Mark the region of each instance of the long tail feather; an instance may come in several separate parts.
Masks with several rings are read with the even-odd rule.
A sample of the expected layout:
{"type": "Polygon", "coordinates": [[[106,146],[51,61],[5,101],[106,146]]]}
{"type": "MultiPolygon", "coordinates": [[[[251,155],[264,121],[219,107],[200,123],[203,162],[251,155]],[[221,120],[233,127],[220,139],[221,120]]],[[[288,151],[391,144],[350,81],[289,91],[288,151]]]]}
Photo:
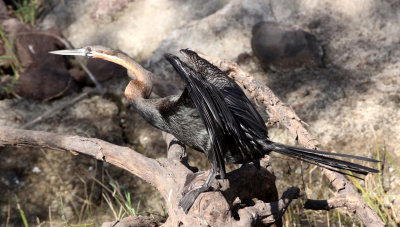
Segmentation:
{"type": "Polygon", "coordinates": [[[318,164],[322,164],[330,167],[324,167],[337,172],[341,172],[338,170],[349,170],[359,174],[366,175],[369,173],[376,173],[380,171],[372,168],[357,164],[346,161],[341,160],[328,156],[333,156],[349,158],[371,162],[380,162],[373,159],[363,157],[344,154],[340,154],[327,152],[323,151],[309,149],[290,146],[285,145],[277,143],[272,143],[273,151],[290,157],[311,163],[320,166],[322,166],[318,164]]]}

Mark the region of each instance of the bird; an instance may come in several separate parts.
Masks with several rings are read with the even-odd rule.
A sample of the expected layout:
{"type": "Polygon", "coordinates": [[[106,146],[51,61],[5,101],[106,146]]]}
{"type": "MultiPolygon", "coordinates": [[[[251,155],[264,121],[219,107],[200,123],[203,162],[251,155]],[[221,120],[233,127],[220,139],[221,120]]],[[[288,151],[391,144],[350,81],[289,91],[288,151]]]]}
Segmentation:
{"type": "Polygon", "coordinates": [[[166,59],[183,79],[186,85],[181,93],[164,97],[150,98],[153,85],[150,72],[145,69],[125,53],[102,46],[88,46],[83,48],[70,50],[60,50],[49,52],[54,54],[84,56],[94,58],[98,58],[121,65],[127,69],[132,79],[126,87],[124,93],[135,111],[145,120],[154,127],[171,134],[187,146],[205,154],[211,166],[209,173],[203,185],[190,188],[183,193],[178,205],[187,213],[199,195],[210,189],[213,181],[218,176],[222,179],[226,178],[225,163],[241,164],[255,162],[271,152],[275,152],[309,163],[338,172],[342,170],[349,170],[358,174],[365,175],[379,171],[369,167],[335,158],[339,157],[355,159],[370,162],[379,162],[376,160],[364,157],[296,147],[274,142],[269,139],[267,129],[262,118],[254,106],[237,83],[217,67],[201,57],[194,51],[187,49],[183,49],[179,52],[185,56],[190,65],[186,63],[176,56],[171,54],[165,54],[166,59]]]}

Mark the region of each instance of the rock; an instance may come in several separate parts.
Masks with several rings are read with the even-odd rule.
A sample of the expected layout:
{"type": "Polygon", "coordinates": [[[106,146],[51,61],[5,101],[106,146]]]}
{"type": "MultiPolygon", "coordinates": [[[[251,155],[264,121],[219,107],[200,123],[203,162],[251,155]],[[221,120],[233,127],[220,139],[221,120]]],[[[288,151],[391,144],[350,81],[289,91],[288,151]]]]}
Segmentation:
{"type": "Polygon", "coordinates": [[[0,20],[3,20],[9,18],[7,7],[3,0],[0,0],[0,20]]]}
{"type": "Polygon", "coordinates": [[[70,76],[78,83],[81,84],[86,84],[88,77],[87,79],[87,74],[85,73],[86,72],[77,68],[73,68],[69,69],[69,71],[70,76]]]}
{"type": "MultiPolygon", "coordinates": [[[[99,59],[90,58],[87,62],[87,66],[89,70],[90,70],[99,82],[103,82],[108,80],[112,78],[113,77],[126,77],[127,75],[127,70],[123,67],[117,64],[99,59]]],[[[87,85],[88,84],[93,84],[93,82],[87,77],[85,81],[87,85]]]]}
{"type": "Polygon", "coordinates": [[[261,20],[272,20],[270,5],[268,1],[259,0],[255,1],[245,0],[234,0],[228,2],[215,12],[210,15],[205,16],[199,19],[191,21],[179,27],[167,37],[163,41],[148,61],[148,65],[152,67],[153,71],[158,75],[170,78],[174,75],[174,71],[164,59],[164,54],[168,52],[179,55],[179,50],[185,48],[189,48],[198,50],[211,56],[218,56],[225,59],[235,59],[239,54],[250,51],[250,44],[251,26],[261,20]]]}
{"type": "Polygon", "coordinates": [[[9,170],[1,174],[0,179],[1,182],[11,189],[13,189],[19,186],[21,181],[20,180],[18,176],[15,171],[9,170]]]}
{"type": "Polygon", "coordinates": [[[2,22],[3,31],[8,34],[10,35],[14,35],[18,33],[24,32],[28,32],[30,30],[29,26],[25,24],[14,18],[9,18],[11,19],[7,19],[2,22]]]}
{"type": "MultiPolygon", "coordinates": [[[[47,12],[45,18],[40,19],[40,24],[36,24],[36,26],[42,30],[50,29],[52,28],[56,28],[62,30],[66,29],[72,22],[76,21],[77,17],[80,14],[75,12],[76,8],[72,7],[71,8],[71,3],[74,4],[78,3],[78,1],[63,1],[61,4],[59,1],[57,5],[56,3],[52,9],[51,8],[51,13],[47,12]]],[[[85,10],[84,6],[80,9],[85,10]]],[[[83,1],[79,1],[79,3],[81,2],[85,2],[83,1]]]]}
{"type": "Polygon", "coordinates": [[[162,137],[161,131],[146,122],[142,118],[139,114],[132,112],[134,111],[130,108],[121,113],[124,133],[126,140],[133,144],[136,150],[148,157],[154,158],[164,156],[167,150],[165,142],[162,137]]]}
{"type": "Polygon", "coordinates": [[[61,68],[49,67],[44,65],[39,67],[30,68],[20,75],[18,82],[15,88],[16,93],[22,97],[27,99],[42,100],[47,100],[59,97],[72,91],[77,91],[77,86],[74,80],[70,76],[68,72],[65,68],[59,67],[61,68]]]}
{"type": "MultiPolygon", "coordinates": [[[[78,134],[83,136],[99,138],[115,144],[121,144],[123,141],[122,130],[119,124],[119,111],[118,107],[115,103],[98,96],[95,96],[81,101],[73,106],[75,107],[68,110],[63,122],[64,126],[59,128],[59,130],[65,130],[74,131],[78,134]]],[[[63,133],[66,131],[60,131],[63,133]]]]}
{"type": "Polygon", "coordinates": [[[251,59],[251,55],[246,52],[244,53],[242,53],[238,55],[236,62],[240,65],[246,65],[250,63],[251,59]]]}
{"type": "MultiPolygon", "coordinates": [[[[13,63],[21,68],[19,73],[18,84],[14,87],[17,94],[23,98],[39,100],[47,100],[58,97],[72,91],[76,91],[78,87],[75,82],[70,76],[66,67],[65,58],[62,56],[50,54],[47,52],[66,47],[55,37],[62,34],[56,29],[50,29],[46,31],[39,31],[28,26],[15,19],[8,19],[3,22],[3,26],[8,35],[14,41],[14,51],[19,61],[13,63]]],[[[6,48],[6,54],[10,56],[9,50],[6,48]]],[[[12,59],[8,61],[14,61],[12,59]]]]}
{"type": "Polygon", "coordinates": [[[122,11],[126,8],[128,3],[133,2],[133,0],[98,0],[97,2],[96,0],[96,5],[94,8],[92,14],[91,12],[91,17],[97,20],[105,21],[110,22],[115,20],[116,15],[122,11]]]}
{"type": "MultiPolygon", "coordinates": [[[[95,77],[98,82],[104,82],[116,77],[123,78],[127,76],[127,70],[123,67],[117,64],[99,59],[90,58],[86,62],[87,67],[92,73],[95,77]]],[[[71,68],[69,71],[72,78],[82,86],[87,85],[94,85],[93,81],[89,77],[86,72],[77,68],[71,68]]]]}
{"type": "Polygon", "coordinates": [[[50,35],[39,31],[31,30],[32,31],[21,33],[16,33],[15,38],[14,44],[16,53],[23,68],[31,68],[35,67],[42,66],[57,68],[65,68],[65,61],[63,56],[51,54],[47,53],[50,51],[55,50],[66,47],[58,40],[50,35]]]}
{"type": "MultiPolygon", "coordinates": [[[[29,26],[25,24],[14,18],[10,18],[3,21],[2,22],[2,26],[3,32],[9,37],[8,40],[9,44],[11,42],[10,41],[15,39],[15,35],[19,32],[25,32],[29,31],[29,26]]],[[[4,40],[0,40],[1,44],[1,48],[0,49],[1,55],[12,56],[12,54],[9,49],[9,48],[5,46],[4,40]]],[[[11,58],[9,59],[7,58],[0,60],[2,68],[9,68],[11,63],[14,60],[11,58]]]]}
{"type": "MultiPolygon", "coordinates": [[[[75,47],[82,47],[88,45],[104,45],[113,48],[122,50],[127,53],[139,62],[146,61],[159,46],[162,41],[173,33],[178,28],[189,25],[193,21],[201,20],[211,15],[226,5],[230,1],[224,0],[207,0],[199,1],[195,0],[183,1],[166,0],[148,1],[133,1],[126,5],[126,9],[119,11],[113,23],[102,19],[100,20],[92,17],[91,12],[99,12],[100,1],[86,0],[80,1],[65,1],[64,7],[56,7],[57,11],[55,10],[47,15],[44,20],[47,25],[56,22],[57,28],[64,28],[63,33],[75,47]],[[76,15],[74,18],[66,20],[56,20],[57,15],[65,15],[76,15]],[[66,12],[58,12],[62,10],[66,12]]],[[[120,3],[129,2],[129,0],[119,0],[120,3]]],[[[114,10],[111,5],[109,13],[114,10]]],[[[110,2],[101,0],[106,4],[110,2]]],[[[247,1],[249,5],[253,1],[247,1]]],[[[262,1],[258,0],[257,4],[262,1]]],[[[187,46],[184,47],[190,47],[195,45],[187,46]]],[[[260,14],[263,9],[260,9],[260,14]]]]}
{"type": "Polygon", "coordinates": [[[300,67],[304,67],[308,68],[311,67],[322,66],[322,62],[323,52],[321,47],[317,42],[316,37],[310,33],[302,30],[296,30],[271,22],[260,22],[255,24],[252,30],[252,35],[251,43],[253,52],[265,67],[277,67],[281,70],[291,70],[300,67]]]}

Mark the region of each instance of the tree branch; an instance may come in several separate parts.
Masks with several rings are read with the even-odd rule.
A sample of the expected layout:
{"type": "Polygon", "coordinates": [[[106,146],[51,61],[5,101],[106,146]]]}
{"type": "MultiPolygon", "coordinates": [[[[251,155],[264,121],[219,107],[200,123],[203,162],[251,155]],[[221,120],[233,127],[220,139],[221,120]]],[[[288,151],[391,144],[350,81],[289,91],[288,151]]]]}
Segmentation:
{"type": "Polygon", "coordinates": [[[176,159],[180,161],[181,161],[188,158],[187,157],[186,148],[184,144],[177,139],[172,135],[168,133],[164,132],[162,132],[163,139],[166,141],[167,147],[168,158],[172,159],[176,159]]]}
{"type": "MultiPolygon", "coordinates": [[[[235,206],[235,201],[249,201],[253,198],[260,198],[266,201],[276,201],[278,197],[275,185],[275,178],[272,173],[268,171],[269,165],[268,160],[262,161],[260,169],[251,164],[247,164],[227,174],[227,180],[219,180],[220,190],[202,193],[196,201],[188,215],[178,206],[178,202],[181,198],[186,176],[193,173],[181,163],[180,156],[171,155],[170,159],[161,158],[156,160],[145,157],[131,149],[111,144],[102,140],[77,136],[69,136],[46,132],[17,129],[0,126],[0,145],[44,147],[64,151],[83,154],[105,161],[124,169],[134,174],[153,185],[158,189],[165,200],[169,215],[165,226],[177,226],[180,222],[183,226],[222,225],[229,223],[235,225],[239,224],[233,217],[231,209],[235,206]],[[250,188],[244,191],[243,188],[250,188]],[[260,180],[264,184],[259,184],[260,180]]],[[[263,206],[257,204],[254,208],[261,214],[254,221],[271,220],[271,214],[277,220],[287,207],[281,205],[282,201],[263,206]],[[271,211],[265,210],[265,206],[271,206],[271,211]]],[[[218,188],[217,184],[214,181],[214,188],[218,188]]],[[[239,210],[243,215],[247,213],[239,210]]],[[[285,204],[291,202],[284,200],[285,204]]]]}
{"type": "Polygon", "coordinates": [[[15,146],[33,146],[42,147],[82,154],[88,155],[99,160],[105,161],[124,169],[139,177],[153,185],[155,185],[162,170],[156,160],[148,158],[140,154],[129,148],[119,146],[94,138],[88,138],[77,136],[67,136],[46,132],[16,129],[8,127],[0,126],[0,146],[8,145],[15,146]],[[128,162],[125,160],[131,160],[128,162]]]}
{"type": "Polygon", "coordinates": [[[188,158],[185,145],[180,141],[170,134],[165,132],[162,132],[163,139],[164,139],[167,145],[167,155],[168,159],[176,160],[180,162],[190,170],[193,172],[197,172],[198,168],[190,166],[188,162],[188,158]]]}
{"type": "Polygon", "coordinates": [[[342,197],[338,196],[336,197],[331,199],[325,200],[314,200],[308,199],[304,205],[304,208],[308,209],[317,210],[329,210],[341,207],[351,207],[351,211],[352,210],[356,209],[357,203],[357,198],[351,200],[347,197],[342,197]]]}
{"type": "Polygon", "coordinates": [[[285,191],[282,196],[280,200],[275,202],[269,203],[265,203],[261,201],[257,201],[254,206],[244,208],[238,211],[238,213],[240,216],[240,221],[238,221],[237,226],[251,226],[252,223],[260,222],[264,224],[269,224],[274,223],[281,218],[292,200],[298,198],[299,196],[300,189],[296,187],[292,187],[285,191]]]}

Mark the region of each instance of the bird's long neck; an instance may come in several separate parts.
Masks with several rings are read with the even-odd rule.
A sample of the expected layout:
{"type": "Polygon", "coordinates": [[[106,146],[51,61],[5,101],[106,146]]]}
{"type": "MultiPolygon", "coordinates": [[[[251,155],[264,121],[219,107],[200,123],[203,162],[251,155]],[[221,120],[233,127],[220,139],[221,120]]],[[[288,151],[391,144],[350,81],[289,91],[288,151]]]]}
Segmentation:
{"type": "Polygon", "coordinates": [[[129,76],[134,80],[131,80],[125,89],[125,95],[128,100],[132,100],[144,98],[148,98],[150,96],[152,89],[151,72],[145,69],[131,58],[125,54],[121,52],[117,52],[110,54],[103,53],[93,55],[93,57],[102,59],[113,62],[122,66],[126,68],[132,75],[129,76]],[[134,75],[134,78],[131,76],[134,75]]]}

